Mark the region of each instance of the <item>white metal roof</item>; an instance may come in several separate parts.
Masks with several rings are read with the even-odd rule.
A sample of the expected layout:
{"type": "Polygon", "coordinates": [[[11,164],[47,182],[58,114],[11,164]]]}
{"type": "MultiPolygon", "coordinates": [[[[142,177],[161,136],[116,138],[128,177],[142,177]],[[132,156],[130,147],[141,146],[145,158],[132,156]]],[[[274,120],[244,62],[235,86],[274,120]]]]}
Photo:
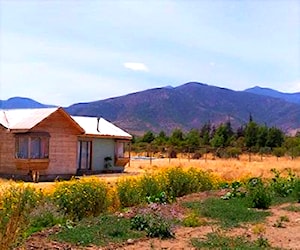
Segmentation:
{"type": "MultiPolygon", "coordinates": [[[[41,108],[37,109],[18,109],[0,110],[0,124],[8,129],[15,130],[22,130],[26,131],[31,129],[49,116],[56,111],[62,108],[41,108]]],[[[129,134],[103,118],[99,118],[99,123],[97,117],[88,117],[74,116],[70,116],[65,112],[82,130],[84,130],[86,135],[106,137],[110,137],[128,139],[132,139],[132,136],[129,134]]]]}
{"type": "Polygon", "coordinates": [[[91,117],[75,116],[71,116],[79,125],[81,127],[85,130],[85,134],[87,135],[91,135],[105,137],[112,137],[128,139],[132,139],[132,136],[123,130],[116,126],[110,122],[109,122],[103,118],[91,117]],[[99,122],[98,124],[98,120],[99,118],[99,122]]]}
{"type": "Polygon", "coordinates": [[[4,110],[0,110],[0,124],[9,129],[17,129],[28,130],[32,128],[46,118],[51,114],[58,110],[58,108],[40,108],[38,109],[16,109],[4,110]]]}

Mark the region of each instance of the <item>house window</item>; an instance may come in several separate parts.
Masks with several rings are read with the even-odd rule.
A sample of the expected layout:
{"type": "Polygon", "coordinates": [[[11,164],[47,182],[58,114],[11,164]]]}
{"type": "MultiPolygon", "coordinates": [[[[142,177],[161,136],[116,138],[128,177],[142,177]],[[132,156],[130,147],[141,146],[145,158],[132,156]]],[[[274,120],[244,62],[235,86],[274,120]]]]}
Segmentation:
{"type": "Polygon", "coordinates": [[[49,158],[49,137],[50,137],[48,133],[26,133],[22,134],[17,134],[16,137],[16,158],[21,159],[45,159],[49,158]]]}
{"type": "Polygon", "coordinates": [[[129,156],[126,153],[126,152],[129,153],[128,151],[129,149],[128,150],[129,142],[127,141],[116,141],[115,148],[115,157],[118,158],[125,158],[129,156]]]}
{"type": "Polygon", "coordinates": [[[78,169],[83,170],[90,170],[91,168],[91,159],[92,145],[92,141],[87,141],[82,140],[78,141],[78,169]]]}

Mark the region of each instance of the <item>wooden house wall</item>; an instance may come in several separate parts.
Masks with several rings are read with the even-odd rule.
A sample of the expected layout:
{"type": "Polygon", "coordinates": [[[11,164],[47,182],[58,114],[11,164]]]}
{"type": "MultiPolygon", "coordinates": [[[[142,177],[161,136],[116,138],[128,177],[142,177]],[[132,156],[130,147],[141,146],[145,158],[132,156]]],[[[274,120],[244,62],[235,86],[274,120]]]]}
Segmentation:
{"type": "Polygon", "coordinates": [[[43,170],[40,174],[52,175],[67,174],[76,174],[77,165],[77,137],[79,132],[69,120],[61,112],[57,111],[51,115],[41,123],[30,131],[35,132],[44,131],[50,133],[49,152],[49,166],[47,170],[43,170]]]}
{"type": "Polygon", "coordinates": [[[22,173],[16,169],[15,162],[15,138],[13,133],[11,133],[5,128],[0,125],[0,173],[3,174],[9,173],[10,174],[15,174],[19,173],[21,174],[26,171],[21,171],[22,173]]]}
{"type": "MultiPolygon", "coordinates": [[[[68,118],[62,112],[58,110],[29,131],[32,132],[47,132],[50,134],[49,145],[49,167],[45,170],[40,170],[40,175],[56,175],[56,176],[65,174],[70,175],[75,175],[77,167],[77,136],[81,133],[68,118]]],[[[1,144],[0,153],[0,174],[27,175],[28,171],[26,170],[21,170],[16,168],[15,159],[15,134],[8,132],[8,130],[0,126],[0,140],[1,144]]]]}

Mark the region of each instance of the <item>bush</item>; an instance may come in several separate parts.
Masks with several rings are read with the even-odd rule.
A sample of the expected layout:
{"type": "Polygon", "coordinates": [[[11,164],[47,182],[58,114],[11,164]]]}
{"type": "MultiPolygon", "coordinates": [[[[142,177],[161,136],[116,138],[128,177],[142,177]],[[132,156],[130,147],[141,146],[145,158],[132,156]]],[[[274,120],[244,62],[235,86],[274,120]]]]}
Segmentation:
{"type": "Polygon", "coordinates": [[[21,184],[14,184],[16,185],[11,185],[2,192],[0,199],[0,249],[8,249],[16,245],[19,241],[24,231],[28,227],[29,221],[29,215],[31,211],[38,203],[42,198],[42,194],[38,192],[32,187],[21,184]]]}
{"type": "Polygon", "coordinates": [[[145,197],[157,196],[161,193],[163,192],[162,187],[162,185],[160,181],[161,178],[158,178],[159,176],[152,174],[144,174],[138,181],[138,186],[137,188],[141,190],[141,196],[147,198],[145,197]]]}
{"type": "Polygon", "coordinates": [[[299,204],[300,202],[300,179],[298,179],[295,181],[295,185],[294,192],[295,196],[299,204]]]}
{"type": "Polygon", "coordinates": [[[169,238],[174,237],[174,233],[172,232],[170,223],[165,219],[162,216],[154,214],[149,214],[145,215],[137,214],[136,216],[131,219],[131,228],[137,230],[141,231],[145,231],[147,234],[147,236],[154,238],[154,237],[158,237],[163,239],[165,238],[169,238]]]}
{"type": "Polygon", "coordinates": [[[256,208],[263,209],[267,209],[270,207],[272,200],[272,193],[269,187],[265,184],[264,184],[260,178],[253,178],[249,180],[247,187],[248,193],[247,192],[247,197],[251,207],[256,208]]]}
{"type": "Polygon", "coordinates": [[[205,224],[206,222],[204,220],[200,220],[198,215],[195,212],[191,212],[193,213],[190,213],[184,218],[182,222],[185,227],[197,227],[205,224]]]}
{"type": "Polygon", "coordinates": [[[274,169],[271,169],[272,173],[273,171],[274,176],[272,179],[271,187],[275,193],[275,194],[280,196],[281,197],[286,197],[292,194],[295,184],[295,174],[290,170],[286,170],[288,171],[288,175],[286,178],[282,177],[281,178],[281,174],[278,170],[274,169]]]}
{"type": "Polygon", "coordinates": [[[201,184],[198,179],[196,174],[192,171],[185,171],[179,167],[175,167],[177,168],[172,168],[168,169],[166,173],[167,179],[167,192],[173,196],[176,197],[180,197],[185,195],[188,194],[199,191],[201,187],[201,184]]]}
{"type": "Polygon", "coordinates": [[[92,216],[96,216],[103,212],[107,211],[109,205],[109,201],[107,197],[108,193],[108,188],[106,184],[97,178],[86,178],[88,179],[73,180],[66,182],[59,183],[53,195],[54,202],[56,203],[60,210],[62,210],[70,219],[75,220],[80,220],[84,217],[92,216]]]}
{"type": "Polygon", "coordinates": [[[146,201],[151,202],[165,203],[172,202],[176,197],[180,197],[184,195],[201,191],[210,190],[214,188],[218,185],[218,180],[208,173],[194,168],[191,168],[186,171],[179,167],[171,168],[156,174],[145,174],[144,176],[137,178],[131,178],[121,179],[117,184],[117,191],[122,207],[138,205],[146,201]]]}
{"type": "Polygon", "coordinates": [[[142,195],[141,191],[139,187],[139,180],[136,178],[126,178],[119,180],[117,183],[117,192],[119,197],[120,203],[122,207],[127,207],[136,205],[140,204],[146,200],[142,196],[142,195]]]}

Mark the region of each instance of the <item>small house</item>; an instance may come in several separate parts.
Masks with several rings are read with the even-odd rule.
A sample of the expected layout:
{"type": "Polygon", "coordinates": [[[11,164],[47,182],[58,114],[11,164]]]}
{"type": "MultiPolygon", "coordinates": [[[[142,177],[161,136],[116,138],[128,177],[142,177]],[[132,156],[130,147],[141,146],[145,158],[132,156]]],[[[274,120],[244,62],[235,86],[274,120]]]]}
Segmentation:
{"type": "Polygon", "coordinates": [[[23,179],[28,179],[32,176],[34,179],[47,180],[58,178],[68,178],[75,175],[94,174],[105,172],[122,172],[125,166],[129,161],[129,155],[125,156],[125,146],[130,143],[132,136],[116,126],[102,118],[92,117],[81,117],[71,116],[62,108],[43,108],[41,109],[30,109],[0,110],[0,176],[8,178],[23,179]]]}

